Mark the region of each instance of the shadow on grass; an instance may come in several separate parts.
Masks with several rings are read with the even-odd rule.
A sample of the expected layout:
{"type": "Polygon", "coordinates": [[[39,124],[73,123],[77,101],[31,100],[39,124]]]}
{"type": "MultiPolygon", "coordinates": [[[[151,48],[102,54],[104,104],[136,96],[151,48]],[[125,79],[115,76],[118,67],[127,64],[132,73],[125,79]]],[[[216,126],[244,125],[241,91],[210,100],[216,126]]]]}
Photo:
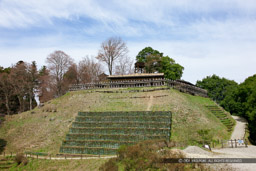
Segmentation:
{"type": "Polygon", "coordinates": [[[6,144],[7,146],[7,141],[3,139],[0,138],[0,154],[4,151],[6,144]]]}

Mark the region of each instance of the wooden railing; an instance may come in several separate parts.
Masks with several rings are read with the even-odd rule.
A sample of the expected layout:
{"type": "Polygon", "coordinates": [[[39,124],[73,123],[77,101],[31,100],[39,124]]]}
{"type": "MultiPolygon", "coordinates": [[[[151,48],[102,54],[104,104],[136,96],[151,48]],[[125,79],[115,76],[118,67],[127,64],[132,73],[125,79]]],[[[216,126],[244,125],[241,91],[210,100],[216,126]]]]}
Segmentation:
{"type": "Polygon", "coordinates": [[[119,81],[115,81],[103,82],[95,83],[79,84],[75,84],[71,85],[69,91],[85,90],[90,89],[95,89],[114,88],[121,88],[140,87],[149,87],[166,86],[171,87],[185,93],[190,93],[188,94],[196,95],[204,97],[207,97],[207,91],[198,87],[194,85],[189,84],[185,82],[182,82],[173,80],[163,79],[158,79],[150,80],[144,79],[146,80],[137,80],[119,81]]]}

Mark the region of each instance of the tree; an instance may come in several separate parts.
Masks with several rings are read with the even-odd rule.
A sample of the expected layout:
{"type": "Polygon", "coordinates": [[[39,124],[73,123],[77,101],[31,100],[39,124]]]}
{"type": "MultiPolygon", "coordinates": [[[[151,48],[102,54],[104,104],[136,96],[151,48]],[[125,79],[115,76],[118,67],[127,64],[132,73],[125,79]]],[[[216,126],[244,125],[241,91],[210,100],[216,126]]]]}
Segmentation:
{"type": "Polygon", "coordinates": [[[256,88],[255,90],[256,84],[256,75],[254,75],[252,76],[247,78],[244,82],[240,84],[236,91],[235,90],[232,96],[235,103],[235,108],[231,109],[233,110],[235,114],[239,115],[247,119],[248,123],[248,127],[250,132],[250,136],[249,137],[252,143],[255,144],[256,144],[256,124],[255,126],[256,120],[256,88]]]}
{"type": "Polygon", "coordinates": [[[33,102],[32,104],[34,97],[35,99],[35,89],[37,88],[38,82],[38,73],[36,63],[34,60],[28,67],[28,86],[29,102],[29,109],[32,110],[33,108],[33,102]]]}
{"type": "Polygon", "coordinates": [[[213,76],[208,76],[201,81],[197,81],[196,85],[199,87],[200,87],[207,90],[208,92],[208,96],[218,103],[221,104],[221,102],[225,99],[228,94],[232,94],[232,93],[238,86],[238,85],[235,81],[229,80],[225,78],[220,78],[220,77],[216,75],[211,75],[213,76]]]}
{"type": "Polygon", "coordinates": [[[118,62],[118,63],[115,70],[115,74],[118,75],[132,74],[134,71],[134,67],[133,69],[134,63],[134,61],[132,60],[127,56],[124,57],[119,59],[118,62]]]}
{"type": "Polygon", "coordinates": [[[165,56],[157,50],[155,50],[151,47],[146,47],[140,51],[136,57],[137,62],[143,62],[145,65],[145,71],[149,73],[153,73],[158,72],[164,73],[165,77],[165,78],[169,79],[176,80],[181,78],[183,73],[184,67],[179,64],[175,62],[176,61],[168,56],[165,56]]]}
{"type": "Polygon", "coordinates": [[[102,43],[100,49],[96,58],[101,61],[107,64],[108,70],[109,70],[109,74],[112,75],[113,71],[113,68],[117,59],[122,58],[126,56],[128,52],[128,49],[125,42],[120,38],[111,37],[102,43]]]}
{"type": "Polygon", "coordinates": [[[0,73],[0,90],[3,97],[3,103],[5,104],[6,110],[8,115],[10,115],[11,111],[10,106],[11,97],[13,96],[14,92],[14,88],[11,80],[10,79],[10,75],[8,73],[4,72],[2,73],[0,73]]]}
{"type": "Polygon", "coordinates": [[[29,87],[29,83],[28,68],[29,64],[22,61],[18,61],[15,66],[12,67],[10,74],[10,79],[12,83],[15,95],[17,95],[19,102],[19,112],[24,112],[26,109],[26,100],[28,96],[29,87]]]}
{"type": "Polygon", "coordinates": [[[56,96],[58,97],[64,93],[63,90],[63,81],[64,75],[68,70],[68,68],[72,65],[73,61],[73,59],[65,53],[64,52],[59,50],[52,53],[47,57],[46,62],[48,65],[49,71],[50,69],[50,74],[54,77],[55,81],[56,91],[56,96]]]}
{"type": "Polygon", "coordinates": [[[161,58],[163,55],[163,53],[158,52],[160,51],[155,50],[151,47],[147,47],[143,49],[142,49],[138,54],[136,57],[137,62],[146,62],[146,59],[148,55],[159,56],[161,58]]]}
{"type": "Polygon", "coordinates": [[[183,73],[184,67],[179,64],[175,62],[175,60],[167,56],[164,56],[161,58],[159,72],[165,73],[164,74],[166,79],[167,78],[173,80],[181,79],[183,73]]]}
{"type": "Polygon", "coordinates": [[[79,62],[78,71],[79,81],[84,84],[87,83],[93,83],[98,82],[98,76],[102,73],[103,73],[102,67],[100,63],[94,61],[92,57],[86,56],[83,60],[79,62]]]}
{"type": "Polygon", "coordinates": [[[44,66],[39,70],[38,87],[39,93],[39,97],[40,103],[44,103],[44,102],[48,101],[54,97],[54,94],[55,90],[53,84],[52,86],[53,79],[51,75],[50,77],[50,71],[46,68],[48,67],[44,66]]]}

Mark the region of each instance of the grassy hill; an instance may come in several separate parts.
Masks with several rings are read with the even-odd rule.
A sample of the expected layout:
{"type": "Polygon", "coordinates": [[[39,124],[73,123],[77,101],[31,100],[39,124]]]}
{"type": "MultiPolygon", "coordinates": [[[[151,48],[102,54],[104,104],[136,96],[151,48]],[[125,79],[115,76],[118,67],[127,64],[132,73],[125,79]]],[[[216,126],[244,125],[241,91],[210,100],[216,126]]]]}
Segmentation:
{"type": "Polygon", "coordinates": [[[208,136],[214,139],[227,139],[231,136],[227,129],[214,114],[213,114],[204,106],[211,105],[216,105],[214,102],[207,98],[182,93],[173,89],[148,92],[129,92],[127,91],[140,90],[155,89],[156,87],[152,88],[138,88],[116,89],[107,89],[113,91],[119,91],[119,93],[103,92],[103,89],[97,90],[87,90],[72,92],[70,92],[59,98],[51,100],[42,107],[13,116],[7,116],[5,121],[0,129],[0,139],[7,142],[5,149],[5,153],[25,151],[40,152],[45,152],[53,155],[59,153],[59,148],[67,133],[72,122],[79,111],[144,111],[148,110],[155,111],[172,111],[173,114],[172,119],[173,121],[172,126],[171,139],[178,142],[184,142],[188,144],[193,144],[202,140],[202,136],[198,135],[198,131],[203,130],[209,130],[208,136]]]}

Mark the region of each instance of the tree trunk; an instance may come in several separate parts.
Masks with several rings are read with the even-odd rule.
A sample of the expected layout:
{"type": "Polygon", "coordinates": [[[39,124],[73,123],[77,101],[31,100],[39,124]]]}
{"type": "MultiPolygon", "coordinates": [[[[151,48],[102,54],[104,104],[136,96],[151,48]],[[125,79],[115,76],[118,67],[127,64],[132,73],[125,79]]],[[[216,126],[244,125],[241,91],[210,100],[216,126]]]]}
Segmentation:
{"type": "Polygon", "coordinates": [[[23,101],[22,97],[18,96],[19,104],[20,104],[19,108],[19,112],[23,112],[23,101]]]}
{"type": "Polygon", "coordinates": [[[10,115],[10,109],[9,104],[9,100],[8,96],[5,96],[6,103],[5,104],[7,110],[7,114],[10,115]]]}
{"type": "Polygon", "coordinates": [[[30,93],[30,110],[32,110],[32,95],[30,93]]]}

